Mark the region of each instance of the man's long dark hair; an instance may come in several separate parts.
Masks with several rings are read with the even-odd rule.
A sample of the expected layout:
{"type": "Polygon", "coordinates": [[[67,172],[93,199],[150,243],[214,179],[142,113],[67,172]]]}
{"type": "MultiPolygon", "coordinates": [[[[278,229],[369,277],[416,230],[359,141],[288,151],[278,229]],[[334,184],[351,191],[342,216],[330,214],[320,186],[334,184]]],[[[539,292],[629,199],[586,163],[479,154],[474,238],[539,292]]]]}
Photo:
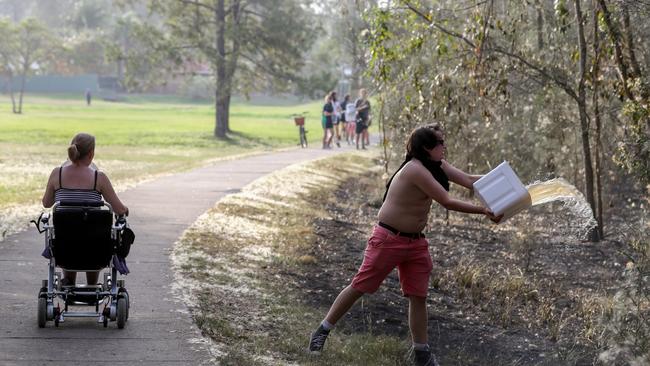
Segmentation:
{"type": "Polygon", "coordinates": [[[438,135],[443,132],[441,127],[437,124],[427,124],[429,125],[417,128],[411,132],[406,147],[407,152],[404,160],[400,166],[395,172],[386,185],[386,190],[383,199],[385,201],[389,187],[397,173],[413,158],[419,160],[432,175],[442,186],[445,190],[449,191],[449,181],[447,175],[441,167],[442,161],[432,161],[427,150],[431,150],[439,144],[439,140],[438,135]]]}

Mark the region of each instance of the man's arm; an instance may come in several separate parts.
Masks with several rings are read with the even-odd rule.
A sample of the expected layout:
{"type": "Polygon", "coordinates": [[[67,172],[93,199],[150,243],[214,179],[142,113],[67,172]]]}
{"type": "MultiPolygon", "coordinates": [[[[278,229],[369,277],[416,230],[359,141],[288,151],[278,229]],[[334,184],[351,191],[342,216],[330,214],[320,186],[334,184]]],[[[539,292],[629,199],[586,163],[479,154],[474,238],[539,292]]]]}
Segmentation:
{"type": "Polygon", "coordinates": [[[444,188],[437,182],[426,168],[420,164],[412,164],[405,172],[410,180],[428,196],[440,204],[447,209],[460,212],[476,214],[484,214],[488,216],[493,215],[487,208],[467,202],[452,198],[444,188]]]}
{"type": "Polygon", "coordinates": [[[446,160],[442,160],[442,168],[448,176],[449,180],[466,188],[472,190],[473,188],[473,183],[482,177],[482,175],[471,175],[449,164],[446,160]]]}

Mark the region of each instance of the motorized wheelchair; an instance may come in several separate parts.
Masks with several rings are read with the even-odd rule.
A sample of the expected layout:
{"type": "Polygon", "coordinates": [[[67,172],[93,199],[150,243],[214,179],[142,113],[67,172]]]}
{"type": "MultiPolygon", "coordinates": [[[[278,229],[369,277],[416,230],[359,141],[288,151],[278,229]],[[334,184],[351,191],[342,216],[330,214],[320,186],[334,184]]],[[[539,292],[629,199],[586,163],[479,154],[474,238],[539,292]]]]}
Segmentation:
{"type": "Polygon", "coordinates": [[[114,218],[112,207],[108,203],[101,201],[60,201],[53,205],[51,212],[41,214],[37,222],[33,221],[40,233],[45,233],[45,250],[42,255],[49,259],[48,278],[42,281],[42,286],[38,293],[38,307],[37,312],[38,326],[43,328],[48,321],[53,321],[57,328],[63,319],[73,317],[94,317],[106,327],[109,321],[116,321],[118,328],[123,329],[129,317],[129,296],[123,279],[117,280],[117,267],[122,263],[125,267],[124,258],[127,254],[133,239],[132,233],[129,229],[125,217],[114,218]],[[62,284],[61,272],[56,272],[56,267],[72,272],[100,272],[106,268],[109,270],[103,274],[104,281],[95,285],[70,285],[62,284]],[[94,311],[80,312],[68,310],[74,306],[94,306],[94,311]],[[124,248],[129,240],[123,237],[131,235],[128,248],[124,248]]]}

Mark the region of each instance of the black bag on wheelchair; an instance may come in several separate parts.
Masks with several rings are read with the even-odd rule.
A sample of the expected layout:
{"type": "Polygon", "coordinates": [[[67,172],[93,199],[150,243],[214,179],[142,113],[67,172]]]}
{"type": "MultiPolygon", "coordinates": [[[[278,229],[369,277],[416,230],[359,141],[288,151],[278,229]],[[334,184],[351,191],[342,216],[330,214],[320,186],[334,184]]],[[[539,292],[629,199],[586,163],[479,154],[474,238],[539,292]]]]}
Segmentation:
{"type": "Polygon", "coordinates": [[[128,225],[121,230],[118,234],[117,240],[115,244],[115,253],[118,257],[125,258],[127,257],[130,251],[131,246],[135,239],[135,235],[128,225]]]}

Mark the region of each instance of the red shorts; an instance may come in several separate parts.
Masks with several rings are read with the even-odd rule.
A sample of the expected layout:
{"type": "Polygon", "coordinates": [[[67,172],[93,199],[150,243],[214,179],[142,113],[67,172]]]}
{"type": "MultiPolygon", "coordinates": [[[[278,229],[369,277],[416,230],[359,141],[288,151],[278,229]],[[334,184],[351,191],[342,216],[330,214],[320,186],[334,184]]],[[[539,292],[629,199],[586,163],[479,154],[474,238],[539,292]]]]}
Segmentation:
{"type": "Polygon", "coordinates": [[[427,297],[430,273],[432,269],[432,262],[428,247],[428,242],[425,238],[413,239],[396,235],[384,228],[376,225],[366,247],[363,262],[352,282],[352,287],[363,293],[374,293],[393,269],[398,266],[398,273],[403,296],[427,297]]]}

